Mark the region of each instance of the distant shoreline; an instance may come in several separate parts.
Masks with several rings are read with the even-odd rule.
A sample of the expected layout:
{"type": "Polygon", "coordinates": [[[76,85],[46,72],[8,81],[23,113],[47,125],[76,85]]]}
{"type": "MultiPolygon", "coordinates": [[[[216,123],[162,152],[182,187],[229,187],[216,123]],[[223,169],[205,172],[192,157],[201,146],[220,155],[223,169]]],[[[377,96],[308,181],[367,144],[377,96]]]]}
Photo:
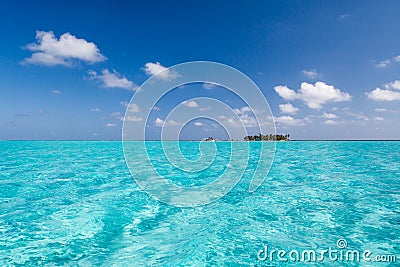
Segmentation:
{"type": "MultiPolygon", "coordinates": [[[[126,141],[120,140],[96,140],[74,139],[65,139],[55,140],[51,139],[47,140],[33,139],[11,139],[7,140],[0,140],[0,142],[15,142],[19,141],[34,142],[44,142],[42,141],[49,142],[83,142],[81,141],[88,142],[122,142],[129,141],[127,142],[134,141],[149,141],[154,142],[158,141],[171,142],[179,141],[180,142],[200,142],[203,140],[124,140],[126,141]]],[[[238,140],[234,141],[226,140],[217,140],[213,142],[244,142],[248,143],[265,142],[347,142],[352,141],[357,142],[380,141],[385,142],[396,141],[400,141],[400,139],[296,139],[298,140],[275,141],[250,141],[238,140]]]]}

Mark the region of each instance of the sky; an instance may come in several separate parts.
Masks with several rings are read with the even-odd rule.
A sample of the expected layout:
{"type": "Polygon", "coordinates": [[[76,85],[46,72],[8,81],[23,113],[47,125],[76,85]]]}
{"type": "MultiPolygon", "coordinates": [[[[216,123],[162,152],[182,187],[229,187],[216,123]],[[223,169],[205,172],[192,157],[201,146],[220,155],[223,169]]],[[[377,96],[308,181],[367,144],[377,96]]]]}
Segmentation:
{"type": "MultiPolygon", "coordinates": [[[[168,67],[191,61],[208,61],[221,63],[234,68],[246,75],[257,85],[268,102],[276,125],[276,133],[289,134],[292,139],[400,139],[400,37],[398,33],[400,1],[241,1],[112,1],[1,1],[0,6],[0,33],[2,37],[0,44],[0,140],[121,140],[125,111],[131,110],[129,121],[144,121],[135,113],[141,109],[141,103],[129,104],[133,96],[141,93],[141,84],[161,70],[166,80],[177,78],[179,73],[168,72],[168,67]]],[[[229,138],[223,127],[211,119],[201,118],[186,123],[167,119],[169,112],[178,104],[188,107],[194,115],[199,110],[214,109],[213,105],[201,106],[195,97],[206,97],[218,99],[231,107],[241,120],[252,120],[252,113],[241,99],[222,87],[200,83],[194,83],[176,88],[159,101],[146,122],[146,129],[150,134],[148,138],[157,139],[163,125],[180,127],[180,139],[201,139],[211,135],[223,140],[229,138]]],[[[227,124],[235,122],[224,117],[227,124]]]]}

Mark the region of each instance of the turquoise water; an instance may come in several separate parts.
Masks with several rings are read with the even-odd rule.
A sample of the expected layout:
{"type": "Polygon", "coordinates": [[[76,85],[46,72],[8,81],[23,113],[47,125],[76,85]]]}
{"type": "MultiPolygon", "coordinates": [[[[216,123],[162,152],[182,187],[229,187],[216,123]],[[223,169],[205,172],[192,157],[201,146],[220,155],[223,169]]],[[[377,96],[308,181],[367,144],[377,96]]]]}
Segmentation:
{"type": "MultiPolygon", "coordinates": [[[[152,199],[135,184],[125,163],[121,142],[2,141],[0,148],[0,265],[51,266],[100,266],[267,266],[285,264],[278,261],[259,261],[257,253],[267,245],[271,249],[323,249],[336,246],[336,241],[343,238],[347,241],[349,249],[370,250],[375,254],[400,254],[400,142],[287,142],[277,143],[275,160],[267,179],[255,193],[247,192],[254,164],[250,164],[244,177],[230,193],[213,203],[195,208],[182,208],[172,207],[152,199]]],[[[194,142],[180,143],[184,154],[189,156],[194,142]]],[[[193,184],[200,184],[210,176],[199,174],[193,184]]],[[[314,264],[326,266],[334,263],[327,261],[314,264]]],[[[375,265],[386,266],[386,262],[375,265]]],[[[222,157],[221,165],[226,164],[222,157]]]]}

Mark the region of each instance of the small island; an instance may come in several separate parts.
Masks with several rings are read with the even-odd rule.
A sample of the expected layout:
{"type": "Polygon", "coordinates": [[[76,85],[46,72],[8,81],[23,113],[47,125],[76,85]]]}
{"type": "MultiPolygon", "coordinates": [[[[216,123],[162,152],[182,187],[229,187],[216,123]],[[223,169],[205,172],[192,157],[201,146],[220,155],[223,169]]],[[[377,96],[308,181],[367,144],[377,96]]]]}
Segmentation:
{"type": "Polygon", "coordinates": [[[283,135],[279,134],[275,134],[263,135],[260,132],[260,134],[252,136],[246,136],[244,137],[244,141],[288,141],[290,136],[289,134],[283,135]]]}
{"type": "MultiPolygon", "coordinates": [[[[253,135],[246,136],[242,139],[245,141],[289,141],[290,134],[283,135],[281,134],[272,134],[266,135],[258,134],[258,135],[251,136],[253,135]]],[[[208,137],[201,140],[204,141],[209,141],[211,142],[220,141],[212,137],[208,137]]],[[[241,141],[239,140],[235,140],[231,139],[230,141],[241,141]]]]}

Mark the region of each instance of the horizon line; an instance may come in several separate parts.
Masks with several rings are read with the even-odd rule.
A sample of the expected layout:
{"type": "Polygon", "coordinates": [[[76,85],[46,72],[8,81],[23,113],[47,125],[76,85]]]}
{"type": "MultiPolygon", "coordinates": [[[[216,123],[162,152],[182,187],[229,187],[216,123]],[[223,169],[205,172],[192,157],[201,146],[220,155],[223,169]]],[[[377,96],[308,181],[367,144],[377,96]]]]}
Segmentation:
{"type": "MultiPolygon", "coordinates": [[[[170,141],[191,142],[196,142],[205,141],[203,140],[162,140],[158,139],[142,140],[136,139],[132,140],[110,139],[2,139],[4,140],[0,140],[0,142],[7,141],[93,141],[114,142],[121,141],[119,142],[130,141],[170,141]]],[[[400,141],[400,139],[295,139],[291,140],[287,140],[282,142],[288,142],[309,141],[400,141]]],[[[280,142],[282,141],[256,141],[234,140],[215,140],[215,142],[280,142]]]]}

